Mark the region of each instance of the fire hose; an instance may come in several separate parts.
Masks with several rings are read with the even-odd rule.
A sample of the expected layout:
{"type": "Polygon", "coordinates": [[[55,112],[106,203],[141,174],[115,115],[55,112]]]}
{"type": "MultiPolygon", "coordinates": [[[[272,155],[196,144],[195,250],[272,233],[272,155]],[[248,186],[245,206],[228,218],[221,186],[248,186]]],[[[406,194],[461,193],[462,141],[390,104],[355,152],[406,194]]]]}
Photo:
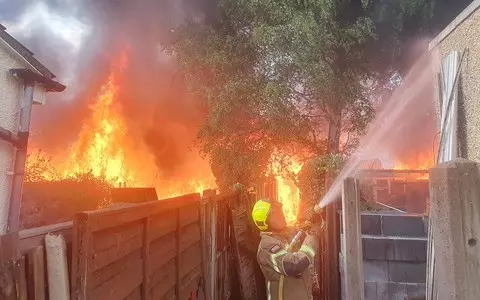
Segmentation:
{"type": "MultiPolygon", "coordinates": [[[[299,230],[294,237],[290,243],[287,250],[290,253],[294,253],[299,251],[303,244],[307,235],[308,230],[313,226],[312,222],[314,218],[317,214],[320,214],[322,210],[319,205],[315,205],[313,210],[313,214],[301,225],[299,230]]],[[[283,294],[285,278],[285,275],[281,274],[279,281],[278,299],[283,300],[283,294]]]]}

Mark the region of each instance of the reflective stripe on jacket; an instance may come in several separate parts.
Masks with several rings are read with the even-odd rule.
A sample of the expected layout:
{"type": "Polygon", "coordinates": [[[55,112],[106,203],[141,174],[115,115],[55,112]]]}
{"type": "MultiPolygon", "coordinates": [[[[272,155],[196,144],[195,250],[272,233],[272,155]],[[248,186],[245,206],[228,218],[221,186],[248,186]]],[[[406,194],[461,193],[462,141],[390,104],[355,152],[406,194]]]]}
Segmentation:
{"type": "Polygon", "coordinates": [[[312,280],[309,266],[313,265],[316,246],[315,239],[311,236],[307,236],[301,248],[298,252],[290,253],[287,250],[289,241],[284,235],[264,232],[261,235],[261,239],[257,255],[257,259],[260,266],[265,277],[267,285],[267,295],[269,300],[312,300],[312,280]],[[284,276],[283,283],[283,299],[279,299],[279,283],[282,275],[284,276]]]}

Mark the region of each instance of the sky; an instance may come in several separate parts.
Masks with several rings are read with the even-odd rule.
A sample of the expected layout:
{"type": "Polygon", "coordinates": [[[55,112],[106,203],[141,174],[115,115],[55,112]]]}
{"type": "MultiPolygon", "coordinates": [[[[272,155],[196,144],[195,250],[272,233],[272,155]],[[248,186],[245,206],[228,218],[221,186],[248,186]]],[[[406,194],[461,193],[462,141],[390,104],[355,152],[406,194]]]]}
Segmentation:
{"type": "Polygon", "coordinates": [[[73,82],[76,64],[82,45],[91,33],[92,27],[88,25],[88,20],[83,17],[79,7],[74,6],[75,1],[69,0],[46,1],[8,0],[0,0],[0,22],[7,28],[7,32],[23,43],[28,48],[34,52],[36,57],[40,60],[57,75],[58,80],[65,84],[69,85],[73,82]],[[47,44],[43,41],[49,41],[47,44]],[[68,7],[72,9],[65,9],[68,7]]]}

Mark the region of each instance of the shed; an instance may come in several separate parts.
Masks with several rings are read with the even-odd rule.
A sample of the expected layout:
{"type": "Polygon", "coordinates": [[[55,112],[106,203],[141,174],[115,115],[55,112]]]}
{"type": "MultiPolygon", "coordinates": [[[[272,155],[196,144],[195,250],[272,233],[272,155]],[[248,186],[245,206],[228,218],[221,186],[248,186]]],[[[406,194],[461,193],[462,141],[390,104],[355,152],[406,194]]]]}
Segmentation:
{"type": "Polygon", "coordinates": [[[65,86],[53,80],[56,76],[35,58],[34,54],[8,33],[5,27],[0,24],[0,234],[6,232],[8,226],[12,230],[18,229],[19,208],[21,200],[23,179],[28,141],[32,104],[45,104],[45,94],[50,91],[60,92],[64,90],[65,86]]]}

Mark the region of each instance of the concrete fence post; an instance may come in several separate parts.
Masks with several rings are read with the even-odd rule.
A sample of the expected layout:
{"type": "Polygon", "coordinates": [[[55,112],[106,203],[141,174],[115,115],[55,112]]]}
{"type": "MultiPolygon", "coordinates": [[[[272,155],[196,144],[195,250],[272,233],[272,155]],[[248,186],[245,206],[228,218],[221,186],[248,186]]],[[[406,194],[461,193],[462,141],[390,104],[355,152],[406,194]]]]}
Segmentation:
{"type": "Polygon", "coordinates": [[[66,245],[64,237],[61,235],[47,234],[45,237],[45,244],[47,267],[48,288],[49,292],[49,299],[54,300],[69,300],[70,298],[68,269],[66,245]]]}
{"type": "Polygon", "coordinates": [[[440,164],[430,171],[430,191],[432,210],[432,228],[433,232],[435,257],[435,285],[440,299],[457,299],[468,300],[479,299],[480,295],[480,187],[480,171],[477,163],[463,159],[459,159],[440,164]]]}
{"type": "Polygon", "coordinates": [[[343,260],[345,287],[346,300],[364,300],[364,285],[363,260],[361,230],[360,195],[358,181],[353,178],[346,178],[343,183],[342,194],[342,211],[343,233],[343,260]]]}

